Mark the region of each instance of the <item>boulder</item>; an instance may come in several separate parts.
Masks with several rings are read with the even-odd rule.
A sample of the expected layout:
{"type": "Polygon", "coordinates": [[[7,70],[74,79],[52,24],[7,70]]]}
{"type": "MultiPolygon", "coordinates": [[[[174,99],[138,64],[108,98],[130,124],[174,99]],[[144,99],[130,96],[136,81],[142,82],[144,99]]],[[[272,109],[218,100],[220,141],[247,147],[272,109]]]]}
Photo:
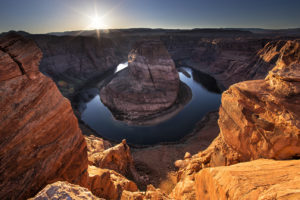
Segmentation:
{"type": "Polygon", "coordinates": [[[145,200],[149,199],[154,200],[171,200],[168,196],[159,189],[157,189],[153,186],[148,184],[147,189],[145,192],[137,192],[123,191],[121,198],[121,200],[145,200]]]}
{"type": "Polygon", "coordinates": [[[198,200],[237,200],[242,199],[255,200],[276,199],[280,200],[287,199],[300,199],[300,176],[299,172],[300,168],[300,161],[298,160],[278,161],[262,159],[254,161],[236,164],[231,166],[210,168],[202,169],[195,177],[196,196],[198,200]]]}
{"type": "Polygon", "coordinates": [[[87,144],[87,149],[89,164],[92,165],[96,165],[97,161],[96,161],[99,156],[102,156],[103,151],[104,151],[107,149],[112,147],[111,143],[101,138],[97,137],[93,135],[89,135],[91,136],[84,136],[85,140],[87,144]]]}
{"type": "Polygon", "coordinates": [[[116,200],[120,199],[121,196],[123,191],[125,190],[133,192],[138,191],[138,189],[135,183],[125,178],[125,177],[118,173],[112,170],[98,168],[94,166],[89,166],[88,170],[89,178],[89,188],[92,192],[95,195],[99,197],[112,200],[116,200]]]}
{"type": "Polygon", "coordinates": [[[51,200],[55,199],[64,200],[104,200],[104,199],[94,196],[88,189],[81,187],[80,186],[68,183],[68,182],[59,181],[48,185],[32,198],[28,199],[31,200],[51,200]]]}
{"type": "Polygon", "coordinates": [[[88,155],[89,164],[98,167],[98,168],[109,169],[113,170],[119,173],[128,178],[130,178],[138,182],[140,178],[136,171],[131,153],[130,148],[127,144],[125,139],[119,144],[112,147],[110,143],[106,141],[101,138],[98,138],[94,136],[86,136],[88,155]]]}

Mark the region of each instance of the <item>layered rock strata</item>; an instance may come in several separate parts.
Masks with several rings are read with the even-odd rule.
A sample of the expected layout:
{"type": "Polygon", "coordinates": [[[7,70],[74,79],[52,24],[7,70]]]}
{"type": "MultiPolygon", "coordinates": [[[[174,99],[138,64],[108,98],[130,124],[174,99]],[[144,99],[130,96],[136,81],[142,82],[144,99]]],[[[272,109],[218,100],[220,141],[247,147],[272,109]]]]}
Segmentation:
{"type": "Polygon", "coordinates": [[[1,60],[0,65],[0,131],[1,135],[0,140],[0,199],[23,199],[32,196],[47,184],[57,180],[66,180],[72,183],[83,185],[87,184],[87,175],[86,171],[88,163],[86,149],[86,144],[70,105],[69,101],[62,96],[53,81],[43,75],[38,71],[38,67],[42,54],[41,52],[32,41],[15,34],[9,34],[0,39],[1,60]]]}
{"type": "Polygon", "coordinates": [[[172,193],[173,198],[177,198],[184,195],[189,195],[188,198],[195,197],[194,178],[195,173],[203,168],[210,167],[231,165],[240,162],[262,158],[279,159],[287,159],[298,158],[300,154],[300,97],[300,84],[299,80],[300,62],[300,46],[299,41],[288,41],[279,48],[283,49],[275,67],[271,70],[265,80],[256,80],[243,82],[233,85],[226,91],[222,95],[222,104],[219,111],[219,120],[220,134],[206,150],[195,155],[190,158],[176,162],[180,169],[178,173],[178,183],[172,193]]]}
{"type": "Polygon", "coordinates": [[[164,41],[173,59],[180,65],[186,65],[209,74],[216,78],[222,87],[223,85],[226,90],[231,85],[238,82],[255,79],[264,79],[270,70],[275,67],[276,63],[287,49],[289,48],[290,44],[287,44],[287,40],[280,40],[270,37],[267,39],[260,39],[259,37],[252,35],[255,37],[237,37],[227,38],[223,37],[217,38],[194,38],[178,36],[171,39],[164,38],[164,41]]]}
{"type": "Polygon", "coordinates": [[[300,176],[299,172],[300,168],[300,160],[279,161],[260,159],[254,161],[236,164],[231,166],[210,168],[202,169],[195,177],[196,196],[198,200],[225,200],[229,199],[232,200],[247,199],[251,200],[276,199],[280,200],[287,199],[300,199],[300,176]]]}
{"type": "Polygon", "coordinates": [[[114,113],[118,113],[119,117],[131,120],[135,120],[149,116],[164,110],[172,106],[175,102],[177,98],[179,90],[179,76],[174,63],[163,44],[158,41],[142,41],[144,42],[137,43],[129,55],[128,68],[119,72],[106,86],[102,88],[100,93],[102,102],[110,108],[114,113]]]}

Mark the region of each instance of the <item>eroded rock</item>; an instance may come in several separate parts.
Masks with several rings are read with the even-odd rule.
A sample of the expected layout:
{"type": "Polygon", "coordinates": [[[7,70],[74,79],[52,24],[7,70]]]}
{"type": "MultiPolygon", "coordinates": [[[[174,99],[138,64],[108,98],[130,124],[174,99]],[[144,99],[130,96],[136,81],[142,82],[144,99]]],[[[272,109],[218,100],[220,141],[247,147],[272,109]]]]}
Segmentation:
{"type": "Polygon", "coordinates": [[[300,168],[300,160],[278,161],[261,159],[257,160],[224,167],[219,167],[202,169],[195,177],[196,189],[196,197],[200,200],[225,200],[230,199],[234,200],[245,199],[253,200],[260,199],[258,200],[269,199],[300,199],[300,176],[299,172],[300,168]]]}
{"type": "Polygon", "coordinates": [[[83,187],[65,182],[59,181],[48,185],[43,189],[34,197],[29,199],[30,200],[52,200],[56,199],[63,200],[104,200],[104,199],[96,197],[87,189],[83,187]]]}
{"type": "Polygon", "coordinates": [[[220,134],[206,150],[194,155],[191,159],[178,161],[175,163],[180,168],[177,174],[177,178],[178,182],[172,193],[173,198],[178,198],[184,194],[195,195],[195,189],[192,184],[196,173],[205,167],[225,166],[261,158],[278,159],[276,160],[298,158],[300,154],[300,118],[299,65],[299,41],[289,41],[278,47],[282,52],[274,68],[269,73],[265,80],[259,80],[247,81],[235,84],[222,94],[222,104],[219,110],[219,120],[220,134]]]}
{"type": "Polygon", "coordinates": [[[30,197],[37,193],[40,189],[49,183],[58,180],[66,180],[69,182],[84,185],[87,183],[87,175],[86,171],[88,163],[86,149],[86,144],[82,134],[78,126],[77,120],[73,113],[70,102],[61,95],[53,81],[41,74],[38,70],[38,64],[42,54],[32,41],[15,34],[10,34],[0,39],[0,45],[2,53],[0,79],[0,131],[1,135],[0,140],[0,199],[22,199],[30,197]],[[7,69],[7,74],[2,76],[5,72],[1,69],[7,69]]]}
{"type": "Polygon", "coordinates": [[[119,173],[136,181],[139,181],[139,176],[136,171],[133,162],[132,156],[130,151],[130,147],[127,144],[125,139],[119,144],[112,147],[110,143],[100,138],[93,136],[88,136],[90,137],[85,137],[88,145],[88,157],[90,165],[95,166],[99,168],[110,169],[115,171],[119,173]]]}
{"type": "Polygon", "coordinates": [[[163,44],[158,41],[145,41],[137,43],[129,55],[128,68],[119,72],[106,86],[102,88],[100,93],[102,102],[110,108],[117,118],[132,120],[138,120],[157,113],[171,107],[175,102],[177,98],[179,90],[179,76],[174,63],[163,44]]]}
{"type": "Polygon", "coordinates": [[[125,190],[133,192],[138,191],[138,189],[135,183],[125,178],[125,177],[118,173],[112,170],[98,168],[94,166],[89,166],[88,170],[89,178],[89,188],[92,192],[94,195],[107,199],[116,200],[120,199],[121,196],[123,191],[125,190]]]}
{"type": "Polygon", "coordinates": [[[123,191],[121,198],[121,200],[144,200],[148,199],[155,200],[170,200],[170,198],[159,189],[157,189],[153,186],[148,184],[147,189],[145,192],[137,192],[123,191]]]}

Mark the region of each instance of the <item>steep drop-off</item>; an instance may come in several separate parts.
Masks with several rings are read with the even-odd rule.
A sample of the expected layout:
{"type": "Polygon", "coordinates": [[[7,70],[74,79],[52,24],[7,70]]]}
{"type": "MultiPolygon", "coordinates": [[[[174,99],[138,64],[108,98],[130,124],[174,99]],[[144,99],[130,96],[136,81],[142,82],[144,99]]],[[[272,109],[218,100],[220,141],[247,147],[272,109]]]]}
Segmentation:
{"type": "Polygon", "coordinates": [[[47,184],[57,180],[66,180],[73,183],[85,185],[87,181],[87,176],[86,169],[88,164],[85,140],[78,126],[77,120],[73,113],[71,106],[68,100],[63,97],[52,80],[44,76],[38,71],[38,67],[42,54],[33,41],[26,39],[15,34],[10,34],[0,39],[1,60],[0,65],[0,109],[0,131],[1,135],[0,140],[0,199],[23,199],[32,196],[47,184]]]}
{"type": "Polygon", "coordinates": [[[161,40],[167,49],[170,55],[175,62],[177,66],[189,66],[209,74],[218,80],[219,85],[222,89],[227,88],[232,84],[251,79],[264,78],[268,71],[273,68],[277,58],[267,59],[262,59],[262,56],[270,50],[274,51],[272,41],[277,42],[278,38],[271,34],[270,35],[254,34],[247,31],[215,29],[193,30],[189,31],[183,30],[167,30],[161,29],[157,30],[145,29],[125,29],[121,30],[116,30],[102,31],[100,36],[94,31],[67,33],[49,35],[36,35],[24,34],[28,37],[33,39],[41,49],[44,55],[40,66],[41,72],[51,77],[57,84],[63,95],[71,99],[74,94],[83,86],[88,82],[114,69],[118,64],[127,60],[127,56],[134,47],[135,43],[142,40],[161,40]],[[270,40],[272,42],[264,48],[263,48],[270,40]]]}
{"type": "Polygon", "coordinates": [[[299,158],[300,152],[300,128],[299,124],[300,110],[300,81],[299,77],[300,65],[300,50],[299,40],[287,41],[278,47],[281,54],[275,66],[269,73],[265,80],[246,81],[233,85],[226,91],[222,95],[222,103],[219,113],[219,120],[220,134],[205,151],[199,153],[190,158],[184,160],[178,161],[180,169],[178,172],[178,183],[172,194],[175,199],[186,195],[186,198],[190,198],[195,197],[194,178],[195,173],[206,167],[210,167],[231,165],[240,162],[253,160],[261,158],[278,159],[276,160],[299,158]]]}

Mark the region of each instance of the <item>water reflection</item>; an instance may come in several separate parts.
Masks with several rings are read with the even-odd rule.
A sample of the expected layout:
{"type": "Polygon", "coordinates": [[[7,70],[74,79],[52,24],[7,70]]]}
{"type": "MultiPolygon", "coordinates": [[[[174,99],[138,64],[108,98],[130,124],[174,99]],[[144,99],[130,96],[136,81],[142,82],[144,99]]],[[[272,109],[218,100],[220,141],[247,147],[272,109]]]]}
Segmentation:
{"type": "Polygon", "coordinates": [[[136,144],[144,144],[146,145],[164,142],[176,141],[192,131],[196,123],[208,112],[215,110],[217,110],[220,104],[220,95],[216,89],[216,82],[211,79],[204,76],[205,74],[199,74],[190,68],[184,67],[185,72],[179,72],[180,80],[189,86],[192,92],[192,100],[177,114],[166,120],[150,126],[143,126],[129,125],[124,122],[115,120],[107,107],[104,106],[101,101],[99,95],[99,88],[89,88],[82,91],[78,98],[80,98],[80,108],[82,120],[102,136],[113,140],[120,141],[125,138],[129,143],[136,144]]]}
{"type": "Polygon", "coordinates": [[[126,63],[120,63],[117,67],[115,71],[115,73],[116,73],[122,70],[127,67],[128,67],[128,62],[124,62],[126,63]]]}

